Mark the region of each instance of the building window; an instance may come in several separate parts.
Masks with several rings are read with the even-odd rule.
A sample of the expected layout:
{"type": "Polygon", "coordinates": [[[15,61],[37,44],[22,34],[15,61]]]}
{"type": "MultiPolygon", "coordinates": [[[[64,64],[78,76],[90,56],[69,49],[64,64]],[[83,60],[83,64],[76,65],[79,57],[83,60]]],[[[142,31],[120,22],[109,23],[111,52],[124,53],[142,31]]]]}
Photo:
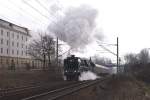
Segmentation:
{"type": "Polygon", "coordinates": [[[22,47],[23,49],[23,45],[22,43],[22,47]]]}
{"type": "Polygon", "coordinates": [[[17,39],[19,39],[19,33],[17,36],[17,39]]]}
{"type": "Polygon", "coordinates": [[[12,33],[12,38],[14,38],[14,33],[12,33]]]}
{"type": "Polygon", "coordinates": [[[14,46],[14,42],[12,42],[12,46],[14,46]]]}
{"type": "Polygon", "coordinates": [[[19,47],[19,42],[17,42],[17,47],[19,47]]]}
{"type": "Polygon", "coordinates": [[[9,37],[10,33],[8,31],[7,33],[7,37],[9,37]]]}
{"type": "Polygon", "coordinates": [[[14,50],[12,50],[12,54],[14,54],[14,50]]]}
{"type": "Polygon", "coordinates": [[[23,41],[23,37],[22,35],[22,39],[23,41]]]}
{"type": "Polygon", "coordinates": [[[1,39],[1,44],[3,44],[3,39],[1,39]]]}
{"type": "Polygon", "coordinates": [[[26,42],[28,40],[26,36],[26,42]]]}
{"type": "Polygon", "coordinates": [[[19,55],[19,51],[17,49],[17,55],[19,55]]]}
{"type": "Polygon", "coordinates": [[[1,48],[1,55],[3,52],[3,48],[1,48]]]}
{"type": "Polygon", "coordinates": [[[27,50],[26,52],[26,57],[27,55],[27,50]]]}
{"type": "Polygon", "coordinates": [[[9,45],[9,41],[7,39],[7,45],[9,45]]]}
{"type": "Polygon", "coordinates": [[[9,54],[9,49],[7,49],[7,54],[9,54]]]}
{"type": "Polygon", "coordinates": [[[3,35],[3,30],[1,30],[1,35],[3,35]]]}

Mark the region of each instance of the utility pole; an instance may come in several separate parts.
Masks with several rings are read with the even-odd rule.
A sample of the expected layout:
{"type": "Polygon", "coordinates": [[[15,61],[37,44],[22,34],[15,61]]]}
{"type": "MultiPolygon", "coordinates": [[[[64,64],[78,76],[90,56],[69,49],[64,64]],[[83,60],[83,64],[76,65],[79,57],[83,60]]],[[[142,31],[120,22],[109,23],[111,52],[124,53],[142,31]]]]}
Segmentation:
{"type": "Polygon", "coordinates": [[[118,36],[117,39],[117,74],[119,71],[119,45],[118,36]]]}
{"type": "Polygon", "coordinates": [[[119,54],[119,38],[117,36],[117,44],[110,44],[108,45],[112,45],[117,47],[117,53],[115,53],[110,50],[104,46],[100,44],[99,47],[100,45],[103,49],[116,56],[117,68],[117,73],[119,73],[119,61],[120,63],[119,54]]]}
{"type": "Polygon", "coordinates": [[[56,44],[57,42],[56,47],[56,57],[57,67],[58,65],[58,38],[57,36],[57,40],[56,44]]]}

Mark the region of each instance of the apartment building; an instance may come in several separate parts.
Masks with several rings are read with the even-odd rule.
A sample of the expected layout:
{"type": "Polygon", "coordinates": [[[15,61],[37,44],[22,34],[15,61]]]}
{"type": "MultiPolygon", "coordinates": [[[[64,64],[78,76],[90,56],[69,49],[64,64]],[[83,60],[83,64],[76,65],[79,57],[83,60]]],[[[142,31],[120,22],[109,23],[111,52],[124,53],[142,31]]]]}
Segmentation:
{"type": "Polygon", "coordinates": [[[28,45],[27,45],[29,38],[30,40],[31,35],[29,34],[29,30],[27,28],[19,26],[4,20],[0,19],[0,68],[9,68],[12,64],[16,66],[14,67],[17,68],[27,67],[25,66],[29,65],[33,67],[36,65],[40,66],[40,62],[37,61],[32,59],[31,58],[27,53],[27,51],[28,45]]]}

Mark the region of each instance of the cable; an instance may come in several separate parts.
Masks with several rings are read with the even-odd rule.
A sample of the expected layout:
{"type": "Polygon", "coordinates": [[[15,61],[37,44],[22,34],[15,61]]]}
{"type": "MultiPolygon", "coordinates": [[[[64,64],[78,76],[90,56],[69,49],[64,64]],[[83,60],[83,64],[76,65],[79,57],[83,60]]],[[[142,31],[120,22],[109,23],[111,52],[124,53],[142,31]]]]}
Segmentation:
{"type": "Polygon", "coordinates": [[[39,0],[34,0],[42,7],[49,13],[49,10],[42,4],[41,3],[39,0]]]}
{"type": "MultiPolygon", "coordinates": [[[[43,12],[41,12],[30,4],[24,0],[22,0],[23,2],[31,8],[35,10],[35,11],[46,19],[49,20],[49,18],[53,19],[51,18],[52,17],[48,17],[45,15],[41,13],[43,12]]],[[[56,24],[57,23],[53,20],[51,20],[52,23],[56,24]]],[[[56,16],[54,16],[53,18],[54,20],[55,18],[54,17],[56,16]]],[[[48,11],[48,13],[49,13],[49,12],[48,11]]]]}
{"type": "Polygon", "coordinates": [[[98,52],[101,53],[110,53],[108,52],[98,52]]]}
{"type": "MultiPolygon", "coordinates": [[[[18,7],[20,11],[23,11],[20,13],[25,12],[27,13],[31,16],[35,18],[34,19],[36,18],[37,20],[41,20],[40,19],[36,17],[31,14],[16,4],[10,0],[7,0],[15,6],[18,7]]],[[[40,21],[35,21],[36,23],[40,21]]],[[[44,25],[45,23],[42,22],[44,25]]],[[[41,22],[39,23],[41,24],[41,22]]],[[[25,13],[23,13],[23,14],[24,14],[25,13]]]]}
{"type": "Polygon", "coordinates": [[[4,18],[1,19],[5,19],[9,21],[10,23],[10,21],[14,23],[17,23],[13,21],[6,17],[2,15],[0,15],[4,18]]]}
{"type": "MultiPolygon", "coordinates": [[[[101,41],[100,45],[101,44],[105,44],[107,46],[117,46],[117,44],[113,44],[105,43],[101,41]]],[[[99,41],[97,41],[99,44],[100,39],[99,41]]]]}
{"type": "Polygon", "coordinates": [[[58,56],[59,57],[60,57],[69,52],[72,48],[70,48],[70,49],[58,56]]]}
{"type": "Polygon", "coordinates": [[[37,12],[42,16],[48,20],[49,20],[49,17],[45,16],[44,14],[34,7],[24,0],[22,0],[23,2],[31,8],[35,10],[37,12]]]}
{"type": "MultiPolygon", "coordinates": [[[[44,9],[45,9],[45,12],[46,10],[49,14],[50,15],[51,15],[50,10],[49,12],[49,8],[48,10],[39,0],[33,0],[36,2],[44,9]]],[[[54,14],[53,16],[50,16],[54,18],[53,19],[57,20],[57,18],[54,14]]],[[[53,23],[55,23],[54,20],[53,23]]]]}
{"type": "MultiPolygon", "coordinates": [[[[30,16],[32,16],[32,17],[28,17],[29,18],[35,19],[36,18],[37,20],[41,20],[31,15],[31,14],[26,11],[26,10],[23,9],[19,6],[10,0],[7,1],[9,2],[15,6],[18,7],[20,11],[22,11],[22,12],[16,11],[22,15],[26,13],[23,13],[24,12],[28,13],[30,16]],[[32,18],[32,17],[34,17],[34,18],[32,18]]],[[[38,24],[41,24],[41,22],[39,23],[39,21],[34,21],[34,20],[31,21],[38,24]]],[[[45,25],[45,23],[42,22],[43,25],[45,25]]],[[[9,9],[9,10],[12,10],[12,9],[9,9]]],[[[15,12],[16,10],[14,10],[15,12]]],[[[8,7],[7,8],[8,8],[8,7]]],[[[27,16],[26,16],[27,17],[27,16]]]]}
{"type": "Polygon", "coordinates": [[[116,56],[118,55],[116,54],[102,45],[98,45],[100,46],[107,51],[111,53],[116,56]]]}

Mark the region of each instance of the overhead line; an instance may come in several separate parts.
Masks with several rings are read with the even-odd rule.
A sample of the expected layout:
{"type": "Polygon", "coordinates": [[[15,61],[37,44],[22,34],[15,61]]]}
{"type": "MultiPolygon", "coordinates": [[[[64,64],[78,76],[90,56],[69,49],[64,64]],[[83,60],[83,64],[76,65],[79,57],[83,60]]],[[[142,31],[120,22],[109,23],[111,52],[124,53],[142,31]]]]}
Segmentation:
{"type": "MultiPolygon", "coordinates": [[[[41,12],[30,4],[24,0],[22,0],[23,2],[31,8],[33,9],[42,16],[48,20],[50,20],[51,17],[48,17],[41,12]]],[[[51,20],[52,23],[57,23],[55,21],[51,20]]],[[[41,6],[41,5],[40,4],[40,6],[41,6]]],[[[49,12],[48,11],[48,13],[49,13],[49,12]]],[[[56,17],[56,16],[55,15],[55,17],[56,17]]],[[[54,18],[54,17],[53,16],[53,18],[54,18]]]]}
{"type": "Polygon", "coordinates": [[[45,16],[44,14],[34,7],[24,0],[22,0],[23,2],[31,8],[35,10],[37,12],[42,16],[48,20],[49,20],[49,17],[45,16]]]}
{"type": "MultiPolygon", "coordinates": [[[[101,42],[100,43],[102,44],[104,44],[108,46],[117,46],[117,44],[112,44],[101,42]]],[[[101,40],[97,41],[99,44],[99,42],[101,40]]]]}
{"type": "Polygon", "coordinates": [[[49,13],[49,10],[42,4],[41,3],[39,0],[34,0],[42,7],[49,13]]]}
{"type": "MultiPolygon", "coordinates": [[[[46,8],[39,0],[35,0],[35,2],[37,2],[44,10],[45,8],[45,12],[46,10],[49,14],[50,15],[52,14],[50,13],[49,9],[46,8]]],[[[55,19],[57,19],[56,16],[52,15],[54,16],[50,16],[52,17],[55,19]]],[[[53,23],[54,23],[54,22],[53,21],[53,23]]]]}
{"type": "MultiPolygon", "coordinates": [[[[38,18],[34,16],[10,0],[8,0],[12,4],[15,6],[18,7],[20,11],[22,10],[23,12],[19,12],[22,15],[26,13],[23,13],[23,12],[25,12],[28,13],[29,15],[33,17],[28,17],[29,18],[35,19],[36,18],[37,20],[41,20],[38,18]],[[22,13],[22,14],[21,13],[22,13]]],[[[42,23],[44,25],[46,24],[42,22],[39,23],[39,21],[32,20],[33,22],[40,24],[42,23]]],[[[26,16],[27,17],[27,16],[26,16]]]]}
{"type": "Polygon", "coordinates": [[[98,45],[100,46],[107,51],[111,53],[116,56],[118,55],[116,54],[102,45],[98,45]]]}

